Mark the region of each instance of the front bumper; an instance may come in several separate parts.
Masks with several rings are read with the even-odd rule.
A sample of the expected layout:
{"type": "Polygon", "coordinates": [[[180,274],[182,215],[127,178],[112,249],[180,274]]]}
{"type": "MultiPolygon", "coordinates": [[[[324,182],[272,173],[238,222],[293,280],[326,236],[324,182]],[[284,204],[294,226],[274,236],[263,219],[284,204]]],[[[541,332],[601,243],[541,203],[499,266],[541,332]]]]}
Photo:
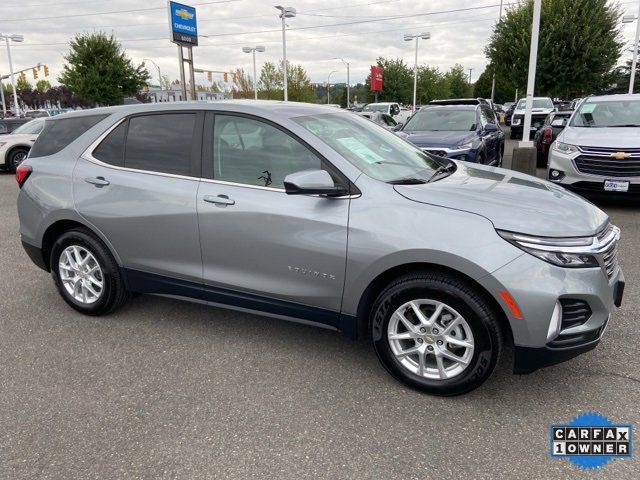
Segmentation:
{"type": "Polygon", "coordinates": [[[513,337],[515,350],[514,373],[526,373],[562,362],[593,349],[598,344],[616,306],[621,304],[624,287],[624,275],[619,266],[610,279],[602,268],[573,269],[557,267],[524,253],[515,260],[482,279],[481,283],[498,299],[509,321],[513,337]],[[565,323],[564,315],[561,310],[558,330],[553,328],[554,308],[562,301],[584,302],[590,310],[583,321],[576,324],[565,323]],[[507,291],[519,307],[522,318],[516,318],[506,304],[501,300],[500,291],[507,291]]]}
{"type": "Polygon", "coordinates": [[[624,176],[601,174],[585,173],[580,171],[577,167],[576,160],[583,152],[576,152],[569,154],[565,154],[551,148],[549,152],[549,161],[548,165],[547,178],[554,183],[559,184],[575,192],[588,195],[627,196],[633,195],[634,196],[640,195],[640,176],[624,176]],[[613,180],[629,182],[629,187],[627,192],[613,191],[605,191],[604,186],[605,180],[613,180]]]}

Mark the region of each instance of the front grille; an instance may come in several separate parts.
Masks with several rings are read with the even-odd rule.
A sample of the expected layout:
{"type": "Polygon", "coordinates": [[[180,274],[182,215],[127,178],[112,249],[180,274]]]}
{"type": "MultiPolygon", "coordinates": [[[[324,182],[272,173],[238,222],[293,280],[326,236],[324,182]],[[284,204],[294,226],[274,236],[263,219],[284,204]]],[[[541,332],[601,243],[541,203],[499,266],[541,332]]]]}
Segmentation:
{"type": "Polygon", "coordinates": [[[560,300],[562,308],[561,331],[572,327],[584,324],[592,315],[592,311],[588,303],[582,300],[564,298],[560,300]]]}
{"type": "Polygon", "coordinates": [[[582,173],[602,176],[607,177],[635,177],[640,176],[640,156],[636,158],[630,157],[626,159],[619,160],[605,156],[580,154],[574,161],[577,170],[582,173]]]}
{"type": "Polygon", "coordinates": [[[607,275],[609,279],[615,274],[618,268],[618,254],[617,241],[612,243],[610,247],[602,253],[604,264],[607,275]]]}

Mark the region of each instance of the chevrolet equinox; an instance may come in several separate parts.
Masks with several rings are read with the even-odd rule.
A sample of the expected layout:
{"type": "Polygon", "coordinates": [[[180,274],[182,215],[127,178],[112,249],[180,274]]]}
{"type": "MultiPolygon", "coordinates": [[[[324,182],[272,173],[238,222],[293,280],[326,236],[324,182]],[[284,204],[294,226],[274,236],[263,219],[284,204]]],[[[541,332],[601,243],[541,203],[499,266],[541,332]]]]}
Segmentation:
{"type": "Polygon", "coordinates": [[[438,395],[464,394],[483,383],[493,372],[505,341],[514,343],[514,372],[524,373],[574,357],[597,346],[615,305],[620,306],[625,281],[616,256],[620,232],[601,210],[560,186],[512,171],[433,156],[369,121],[351,113],[317,105],[260,101],[227,102],[157,104],[106,108],[70,113],[47,120],[26,161],[18,168],[20,232],[25,251],[38,266],[50,272],[61,296],[72,308],[89,315],[103,315],[121,306],[132,292],[163,295],[318,325],[341,331],[351,337],[369,337],[383,366],[396,378],[413,387],[438,395]]]}

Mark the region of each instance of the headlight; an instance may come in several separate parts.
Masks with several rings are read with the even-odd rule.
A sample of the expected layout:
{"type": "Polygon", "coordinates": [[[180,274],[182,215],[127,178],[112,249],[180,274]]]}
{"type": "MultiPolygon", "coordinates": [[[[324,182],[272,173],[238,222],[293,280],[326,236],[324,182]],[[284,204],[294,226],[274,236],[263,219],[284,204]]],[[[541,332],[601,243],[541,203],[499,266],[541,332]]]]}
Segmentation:
{"type": "Polygon", "coordinates": [[[596,258],[590,251],[593,247],[596,241],[596,237],[582,237],[560,238],[538,237],[503,231],[496,231],[500,236],[522,250],[540,259],[552,264],[563,267],[572,268],[587,268],[600,266],[596,258]]]}
{"type": "Polygon", "coordinates": [[[473,147],[473,143],[472,141],[468,141],[470,142],[463,143],[456,146],[456,149],[469,149],[473,147]]]}
{"type": "Polygon", "coordinates": [[[553,144],[552,148],[557,151],[566,154],[570,154],[578,151],[578,148],[574,145],[569,144],[557,141],[553,144]]]}

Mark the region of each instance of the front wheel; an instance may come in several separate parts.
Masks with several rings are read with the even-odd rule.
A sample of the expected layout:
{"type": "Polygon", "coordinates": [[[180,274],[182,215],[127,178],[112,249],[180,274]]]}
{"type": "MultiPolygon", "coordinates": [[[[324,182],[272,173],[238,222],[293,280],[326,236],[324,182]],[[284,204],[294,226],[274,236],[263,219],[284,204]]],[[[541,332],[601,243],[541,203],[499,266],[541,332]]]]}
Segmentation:
{"type": "Polygon", "coordinates": [[[18,167],[27,157],[29,150],[21,148],[17,148],[12,151],[9,155],[7,159],[7,164],[10,172],[15,173],[18,167]]]}
{"type": "Polygon", "coordinates": [[[497,363],[501,349],[501,338],[498,320],[490,307],[474,287],[447,273],[428,273],[406,275],[395,281],[380,294],[372,309],[371,330],[373,345],[381,363],[395,378],[412,387],[431,394],[446,396],[463,394],[480,386],[492,373],[497,363]]]}
{"type": "Polygon", "coordinates": [[[128,297],[119,268],[115,260],[105,245],[89,231],[83,228],[66,231],[56,240],[51,251],[50,264],[53,280],[61,296],[71,307],[85,314],[92,315],[100,315],[108,313],[114,310],[124,303],[128,297]]]}

